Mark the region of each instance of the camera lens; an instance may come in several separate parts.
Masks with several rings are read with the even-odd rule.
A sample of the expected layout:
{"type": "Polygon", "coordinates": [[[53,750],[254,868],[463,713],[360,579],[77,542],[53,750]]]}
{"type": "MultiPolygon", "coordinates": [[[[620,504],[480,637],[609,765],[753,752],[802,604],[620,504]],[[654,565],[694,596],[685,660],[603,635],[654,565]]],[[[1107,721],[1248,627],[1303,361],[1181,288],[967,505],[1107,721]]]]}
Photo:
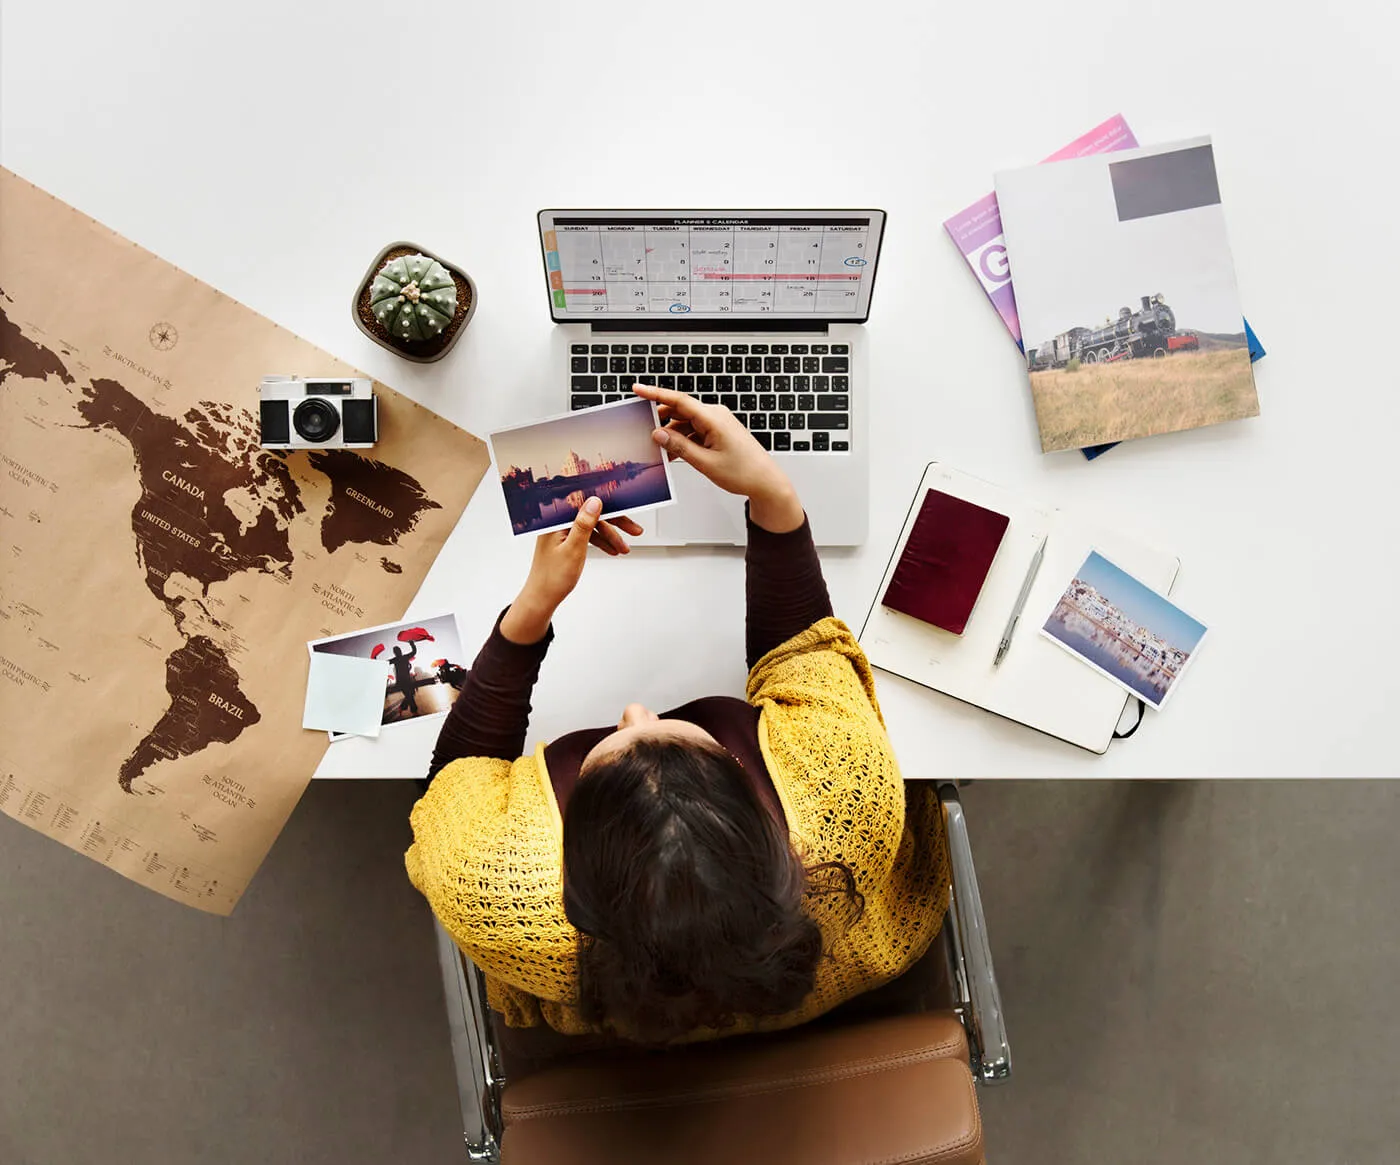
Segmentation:
{"type": "Polygon", "coordinates": [[[310,398],[299,403],[293,412],[292,423],[297,434],[304,440],[310,442],[323,442],[333,437],[339,428],[339,415],[335,407],[325,400],[318,398],[310,398]]]}

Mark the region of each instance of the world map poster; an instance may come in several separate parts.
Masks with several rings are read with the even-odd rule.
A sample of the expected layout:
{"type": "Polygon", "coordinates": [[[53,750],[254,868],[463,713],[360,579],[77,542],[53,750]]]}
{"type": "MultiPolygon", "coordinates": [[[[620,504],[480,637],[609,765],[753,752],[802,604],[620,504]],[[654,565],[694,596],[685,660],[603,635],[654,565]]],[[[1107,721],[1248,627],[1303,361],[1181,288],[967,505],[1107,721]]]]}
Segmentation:
{"type": "Polygon", "coordinates": [[[327,747],[324,734],[301,729],[309,641],[402,616],[489,463],[482,441],[378,383],[379,439],[374,449],[271,453],[258,445],[257,386],[265,373],[350,377],[360,373],[21,179],[0,168],[0,723],[0,810],[146,887],[209,912],[229,914],[273,843],[327,747]]]}

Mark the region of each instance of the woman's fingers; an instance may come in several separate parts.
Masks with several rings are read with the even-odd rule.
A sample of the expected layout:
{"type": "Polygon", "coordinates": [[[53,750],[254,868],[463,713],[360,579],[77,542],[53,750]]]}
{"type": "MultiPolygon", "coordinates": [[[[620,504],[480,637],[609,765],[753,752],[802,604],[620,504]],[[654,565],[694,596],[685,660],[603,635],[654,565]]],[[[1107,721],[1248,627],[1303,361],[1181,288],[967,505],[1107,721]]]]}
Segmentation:
{"type": "Polygon", "coordinates": [[[689,422],[682,420],[675,420],[663,423],[663,427],[669,431],[674,432],[689,438],[696,438],[699,436],[694,428],[689,422]]]}
{"type": "Polygon", "coordinates": [[[642,527],[631,519],[624,516],[618,516],[598,524],[590,540],[592,544],[611,556],[630,553],[630,547],[623,536],[624,532],[633,536],[640,535],[643,531],[642,527]]]}
{"type": "Polygon", "coordinates": [[[610,556],[616,556],[623,553],[608,536],[606,525],[601,525],[592,532],[589,543],[610,556]]]}
{"type": "Polygon", "coordinates": [[[571,550],[576,547],[581,561],[585,543],[591,542],[600,524],[600,517],[602,506],[601,499],[590,496],[576,514],[573,524],[565,531],[560,545],[571,550]]]}
{"type": "Polygon", "coordinates": [[[692,428],[694,418],[682,414],[677,410],[669,406],[658,407],[658,417],[662,425],[682,425],[692,428]]]}
{"type": "Polygon", "coordinates": [[[635,393],[648,399],[656,401],[661,412],[664,408],[666,419],[675,418],[687,420],[700,431],[705,431],[709,428],[708,411],[711,406],[703,405],[691,395],[670,389],[666,389],[651,385],[637,383],[632,386],[635,393]]]}
{"type": "Polygon", "coordinates": [[[681,460],[690,464],[706,476],[711,478],[722,461],[721,455],[709,447],[707,439],[694,432],[688,437],[674,428],[663,428],[652,431],[652,440],[664,449],[672,460],[681,460]]]}

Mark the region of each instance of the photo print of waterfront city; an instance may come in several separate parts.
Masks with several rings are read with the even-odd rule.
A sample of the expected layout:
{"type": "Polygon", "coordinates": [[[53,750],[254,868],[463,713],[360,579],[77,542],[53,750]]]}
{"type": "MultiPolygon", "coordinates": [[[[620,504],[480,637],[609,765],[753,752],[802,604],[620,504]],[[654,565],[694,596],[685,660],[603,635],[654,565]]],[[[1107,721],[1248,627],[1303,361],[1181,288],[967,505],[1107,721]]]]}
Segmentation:
{"type": "Polygon", "coordinates": [[[1152,707],[1161,708],[1197,652],[1207,627],[1093,550],[1065,590],[1042,629],[1042,634],[1152,707]]]}
{"type": "Polygon", "coordinates": [[[661,449],[652,442],[651,433],[660,425],[654,403],[636,398],[489,434],[488,440],[494,468],[500,480],[514,536],[534,534],[569,526],[588,497],[597,496],[603,503],[602,516],[631,515],[671,503],[674,499],[669,467],[661,449]]]}

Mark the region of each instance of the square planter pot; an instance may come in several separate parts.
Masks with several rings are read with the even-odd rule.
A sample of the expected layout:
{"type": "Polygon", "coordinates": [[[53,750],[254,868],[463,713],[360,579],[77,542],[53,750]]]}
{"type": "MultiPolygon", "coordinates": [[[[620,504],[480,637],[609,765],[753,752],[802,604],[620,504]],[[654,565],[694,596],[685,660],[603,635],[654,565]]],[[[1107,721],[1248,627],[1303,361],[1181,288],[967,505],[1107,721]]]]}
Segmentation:
{"type": "Polygon", "coordinates": [[[365,335],[384,348],[408,360],[421,363],[430,363],[442,359],[455,344],[476,310],[477,302],[476,285],[465,272],[435,253],[404,240],[385,246],[371,264],[356,290],[352,303],[352,315],[357,326],[365,335]],[[457,309],[452,320],[439,335],[423,341],[406,341],[393,337],[375,318],[370,308],[370,289],[375,277],[386,262],[393,258],[418,253],[436,260],[452,275],[456,289],[457,309]]]}

